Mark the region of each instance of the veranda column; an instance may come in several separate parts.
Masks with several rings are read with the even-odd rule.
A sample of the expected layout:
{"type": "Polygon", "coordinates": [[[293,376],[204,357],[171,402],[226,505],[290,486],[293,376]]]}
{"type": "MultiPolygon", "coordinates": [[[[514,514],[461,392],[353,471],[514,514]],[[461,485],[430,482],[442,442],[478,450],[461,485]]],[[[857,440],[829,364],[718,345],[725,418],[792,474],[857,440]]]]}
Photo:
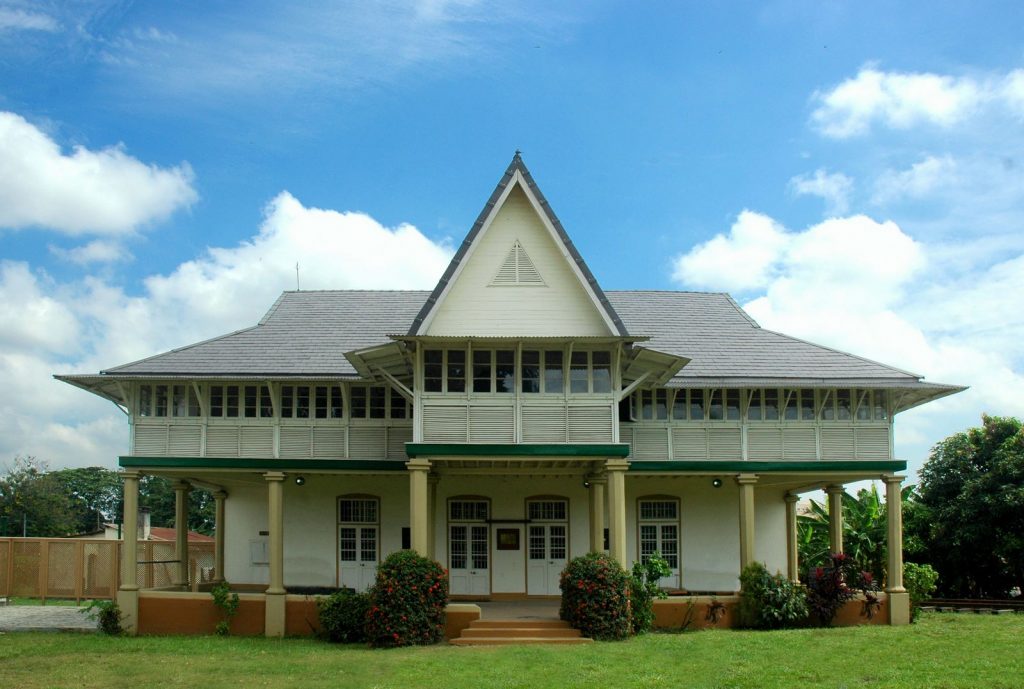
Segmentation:
{"type": "Polygon", "coordinates": [[[410,484],[410,544],[412,549],[421,555],[429,557],[428,526],[429,522],[428,511],[428,477],[431,464],[427,459],[411,459],[406,465],[409,472],[410,484]]]}
{"type": "Polygon", "coordinates": [[[428,502],[427,507],[428,515],[427,524],[428,532],[427,536],[428,556],[433,559],[437,559],[436,542],[436,500],[437,486],[440,477],[435,474],[430,474],[428,477],[428,502]]]}
{"type": "Polygon", "coordinates": [[[755,474],[740,474],[736,476],[736,481],[739,487],[740,564],[741,571],[755,560],[755,515],[754,488],[758,478],[755,474]]]}
{"type": "Polygon", "coordinates": [[[829,526],[830,546],[832,553],[843,553],[843,516],[842,499],[845,492],[843,486],[839,485],[831,485],[826,488],[829,506],[829,526]]]}
{"type": "Polygon", "coordinates": [[[603,552],[604,546],[605,500],[605,488],[606,478],[592,476],[587,478],[589,485],[590,548],[589,552],[603,552]]]}
{"type": "Polygon", "coordinates": [[[215,502],[215,541],[214,564],[214,573],[213,582],[217,583],[224,580],[224,560],[225,538],[224,534],[225,524],[225,501],[228,494],[224,491],[216,491],[213,495],[215,502]]]}
{"type": "Polygon", "coordinates": [[[138,550],[138,504],[139,472],[126,471],[122,474],[124,483],[123,492],[122,542],[120,578],[121,582],[117,592],[117,603],[122,614],[122,626],[126,632],[133,635],[138,632],[138,583],[137,572],[138,550]]]}
{"type": "Polygon", "coordinates": [[[609,459],[606,463],[608,490],[609,555],[620,563],[624,568],[628,568],[626,541],[626,511],[625,488],[625,476],[629,463],[623,459],[609,459]]]}
{"type": "Polygon", "coordinates": [[[178,562],[175,580],[172,584],[186,591],[189,586],[188,539],[188,518],[189,496],[191,485],[183,480],[173,483],[175,494],[176,558],[178,562]]]}
{"type": "Polygon", "coordinates": [[[799,499],[798,495],[787,493],[784,498],[786,503],[787,560],[789,580],[799,584],[798,534],[797,523],[797,504],[799,499]]]}
{"type": "Polygon", "coordinates": [[[888,551],[886,592],[889,600],[890,624],[895,625],[910,624],[910,606],[909,595],[903,585],[902,530],[902,505],[901,484],[904,478],[900,476],[885,476],[887,509],[888,530],[887,547],[888,551]]]}
{"type": "Polygon", "coordinates": [[[283,505],[283,483],[286,476],[281,472],[269,472],[264,474],[268,489],[269,569],[269,585],[265,593],[265,636],[270,637],[283,637],[285,629],[286,592],[284,586],[284,554],[283,531],[284,526],[283,505]]]}

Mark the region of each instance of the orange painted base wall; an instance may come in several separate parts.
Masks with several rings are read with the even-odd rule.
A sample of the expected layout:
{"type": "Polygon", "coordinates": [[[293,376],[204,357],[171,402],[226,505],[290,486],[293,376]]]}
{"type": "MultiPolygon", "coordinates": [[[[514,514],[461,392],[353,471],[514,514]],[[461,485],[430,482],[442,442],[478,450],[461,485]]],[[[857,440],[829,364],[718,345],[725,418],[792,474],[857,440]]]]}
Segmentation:
{"type": "MultiPolygon", "coordinates": [[[[677,630],[685,628],[689,630],[715,628],[725,629],[738,626],[738,596],[723,596],[714,598],[702,597],[674,597],[654,601],[655,629],[677,630]],[[716,622],[708,613],[713,600],[721,603],[723,607],[716,622]]],[[[864,602],[860,600],[849,601],[839,612],[832,626],[854,626],[862,624],[888,624],[889,615],[887,597],[883,594],[879,594],[881,605],[869,620],[864,614],[864,602]]]]}

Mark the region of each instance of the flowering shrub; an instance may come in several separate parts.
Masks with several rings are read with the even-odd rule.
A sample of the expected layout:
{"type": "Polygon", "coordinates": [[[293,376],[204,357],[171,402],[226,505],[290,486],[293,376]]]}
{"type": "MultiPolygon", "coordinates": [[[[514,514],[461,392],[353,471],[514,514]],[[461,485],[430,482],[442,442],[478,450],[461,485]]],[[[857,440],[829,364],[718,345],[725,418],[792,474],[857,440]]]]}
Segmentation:
{"type": "Polygon", "coordinates": [[[763,563],[755,562],[745,567],[740,575],[741,593],[739,608],[739,616],[741,624],[748,627],[763,629],[774,629],[794,626],[804,622],[808,614],[807,597],[803,589],[780,573],[770,574],[763,563]]]}
{"type": "Polygon", "coordinates": [[[411,551],[398,551],[387,557],[378,567],[376,581],[369,593],[369,608],[366,619],[366,637],[372,647],[390,647],[432,644],[444,639],[445,611],[448,600],[448,586],[447,573],[439,563],[411,551]]]}
{"type": "Polygon", "coordinates": [[[931,597],[937,586],[938,574],[929,564],[919,565],[908,561],[904,566],[904,584],[909,594],[910,602],[911,622],[915,622],[920,614],[920,606],[931,597]]]}
{"type": "Polygon", "coordinates": [[[846,602],[854,598],[858,592],[863,592],[866,598],[865,613],[870,618],[877,607],[877,597],[873,594],[879,589],[871,573],[862,570],[853,559],[842,553],[830,554],[826,565],[809,569],[805,578],[809,606],[812,613],[819,623],[824,626],[830,626],[836,615],[846,602]]]}
{"type": "Polygon", "coordinates": [[[561,574],[560,587],[562,592],[560,617],[588,637],[600,640],[615,640],[627,638],[631,632],[630,600],[629,596],[630,578],[618,562],[604,553],[591,553],[571,560],[561,574]]]}
{"type": "Polygon", "coordinates": [[[653,603],[654,599],[663,599],[667,597],[666,593],[659,588],[659,579],[671,575],[671,569],[667,561],[656,553],[647,559],[646,563],[634,562],[630,578],[630,595],[632,634],[638,634],[645,633],[653,627],[654,619],[653,603]]]}
{"type": "Polygon", "coordinates": [[[366,618],[370,606],[368,594],[358,593],[350,589],[342,589],[317,601],[318,614],[322,636],[332,643],[352,643],[366,640],[366,618]]]}

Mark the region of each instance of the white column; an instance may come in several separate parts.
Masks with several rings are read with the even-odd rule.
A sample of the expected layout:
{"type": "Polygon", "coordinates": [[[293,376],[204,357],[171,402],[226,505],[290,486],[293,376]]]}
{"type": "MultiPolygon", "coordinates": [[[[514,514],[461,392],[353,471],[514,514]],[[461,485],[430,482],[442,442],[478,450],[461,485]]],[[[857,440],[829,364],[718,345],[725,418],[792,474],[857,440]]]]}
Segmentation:
{"type": "Polygon", "coordinates": [[[225,581],[224,570],[225,560],[224,556],[225,548],[225,501],[228,494],[224,491],[216,491],[213,495],[215,502],[215,544],[214,575],[213,582],[225,581]]]}
{"type": "Polygon", "coordinates": [[[191,485],[184,481],[178,481],[173,484],[175,496],[176,558],[178,560],[176,578],[173,585],[184,590],[189,588],[188,535],[189,496],[191,489],[191,485]]]}
{"type": "Polygon", "coordinates": [[[623,568],[628,568],[626,540],[626,511],[625,488],[625,476],[629,463],[623,459],[609,459],[606,463],[608,489],[609,555],[620,563],[623,568]]]}
{"type": "Polygon", "coordinates": [[[798,533],[797,522],[797,504],[799,499],[798,495],[787,493],[784,498],[786,505],[787,560],[788,573],[789,579],[795,583],[799,583],[798,533]]]}
{"type": "Polygon", "coordinates": [[[831,485],[826,488],[829,507],[829,524],[830,546],[831,551],[838,554],[843,552],[843,521],[842,516],[843,512],[842,499],[845,492],[843,485],[831,485]]]}
{"type": "Polygon", "coordinates": [[[284,587],[284,555],[283,530],[284,526],[283,509],[283,486],[285,475],[281,472],[269,472],[264,474],[268,489],[269,569],[269,585],[265,593],[265,636],[270,637],[282,637],[285,631],[286,591],[284,587]]]}
{"type": "Polygon", "coordinates": [[[904,476],[886,476],[882,478],[886,485],[886,500],[888,528],[887,541],[888,552],[887,565],[887,585],[886,590],[889,602],[890,625],[910,624],[910,606],[909,595],[903,585],[902,530],[902,503],[901,486],[904,476]]]}
{"type": "Polygon", "coordinates": [[[753,474],[738,474],[735,479],[739,487],[739,503],[738,507],[739,515],[740,547],[740,567],[741,571],[748,565],[755,561],[755,513],[754,490],[758,477],[753,474]]]}
{"type": "Polygon", "coordinates": [[[121,571],[121,581],[117,594],[117,602],[122,614],[122,626],[126,632],[133,635],[138,632],[138,580],[137,573],[138,551],[138,493],[140,473],[135,471],[126,471],[122,474],[124,483],[123,496],[121,571]]]}
{"type": "Polygon", "coordinates": [[[428,511],[428,477],[431,464],[428,460],[415,458],[406,463],[410,480],[410,541],[411,549],[424,556],[430,557],[428,531],[429,522],[428,511]]]}
{"type": "Polygon", "coordinates": [[[604,545],[605,501],[605,488],[606,478],[592,476],[587,479],[589,483],[590,542],[589,547],[590,552],[604,552],[604,545]]]}

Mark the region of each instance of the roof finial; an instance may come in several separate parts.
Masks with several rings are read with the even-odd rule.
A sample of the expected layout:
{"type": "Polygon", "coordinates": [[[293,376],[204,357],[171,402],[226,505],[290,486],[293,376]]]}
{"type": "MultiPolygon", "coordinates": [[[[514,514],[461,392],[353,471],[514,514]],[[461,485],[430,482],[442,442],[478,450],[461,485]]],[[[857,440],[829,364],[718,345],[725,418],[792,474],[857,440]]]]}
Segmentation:
{"type": "Polygon", "coordinates": [[[514,154],[514,158],[521,158],[521,153],[522,153],[520,149],[516,149],[514,154]]]}

